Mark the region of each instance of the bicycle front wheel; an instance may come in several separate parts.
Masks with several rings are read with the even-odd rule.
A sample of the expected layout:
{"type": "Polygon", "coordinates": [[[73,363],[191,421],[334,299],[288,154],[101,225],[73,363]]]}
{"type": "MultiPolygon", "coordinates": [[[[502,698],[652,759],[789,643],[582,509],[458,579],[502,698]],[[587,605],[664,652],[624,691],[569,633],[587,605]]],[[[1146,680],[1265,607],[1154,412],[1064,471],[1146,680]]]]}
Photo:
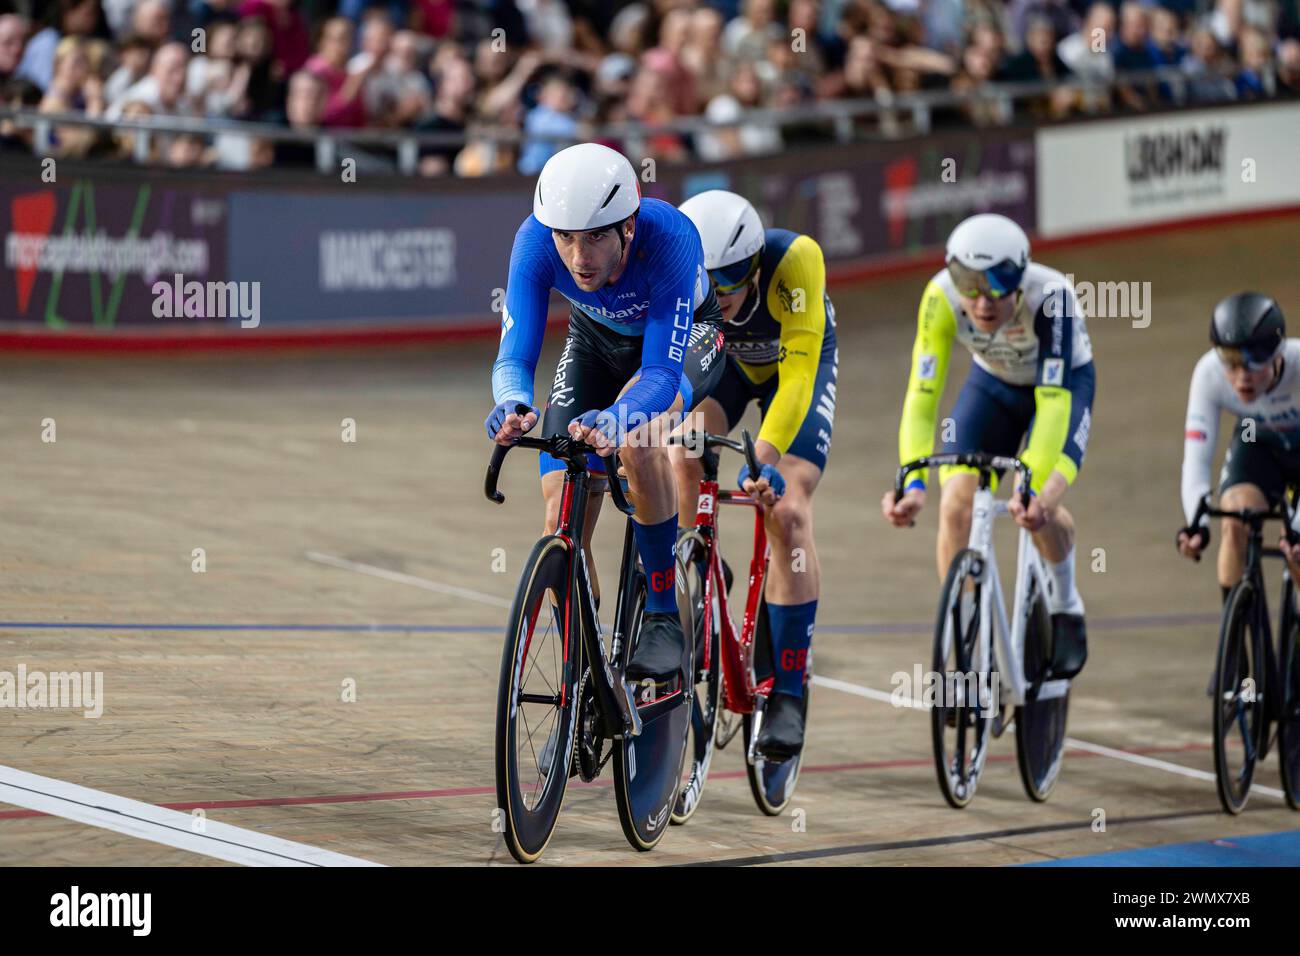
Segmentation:
{"type": "Polygon", "coordinates": [[[1243,810],[1247,801],[1266,726],[1263,639],[1258,626],[1256,602],[1259,598],[1252,584],[1243,580],[1233,587],[1224,608],[1214,683],[1213,731],[1217,789],[1224,811],[1236,815],[1243,810]]]}
{"type": "Polygon", "coordinates": [[[1288,609],[1283,616],[1284,623],[1281,635],[1281,708],[1278,720],[1278,740],[1281,780],[1288,805],[1294,810],[1300,810],[1300,620],[1297,616],[1294,604],[1294,585],[1288,581],[1285,590],[1284,601],[1288,609]]]}
{"type": "Polygon", "coordinates": [[[973,549],[964,549],[954,557],[942,588],[935,629],[931,672],[944,682],[937,690],[931,712],[933,750],[938,781],[946,801],[954,808],[964,808],[973,797],[987,757],[993,720],[998,708],[998,701],[979,701],[980,688],[993,687],[990,643],[981,637],[982,604],[989,599],[984,582],[983,556],[973,549]]]}
{"type": "MultiPolygon", "coordinates": [[[[617,741],[614,759],[616,799],[621,826],[628,841],[637,850],[648,851],[657,846],[668,828],[672,810],[680,794],[691,716],[691,687],[682,685],[679,676],[669,687],[640,690],[636,693],[636,705],[643,724],[641,733],[636,736],[625,734],[617,741]]],[[[640,631],[645,611],[647,585],[643,570],[638,566],[630,586],[630,593],[623,603],[625,619],[621,629],[626,637],[621,664],[625,667],[640,631]]],[[[675,571],[678,576],[686,573],[679,557],[675,571]]]]}
{"type": "Polygon", "coordinates": [[[1030,599],[1031,612],[1026,627],[1024,653],[1024,676],[1030,687],[1025,703],[1017,707],[1015,717],[1017,756],[1022,783],[1028,796],[1036,802],[1046,801],[1059,776],[1065,744],[1069,696],[1068,681],[1042,681],[1051,659],[1052,637],[1052,620],[1044,598],[1035,588],[1030,599]]]}
{"type": "Polygon", "coordinates": [[[566,541],[557,536],[541,539],[527,561],[510,615],[501,667],[497,709],[496,760],[497,819],[511,855],[521,863],[532,863],[543,853],[553,833],[567,785],[577,712],[576,673],[581,660],[578,615],[569,613],[572,550],[566,541]]]}
{"type": "Polygon", "coordinates": [[[720,615],[720,601],[705,587],[708,573],[707,542],[699,532],[693,531],[679,539],[678,550],[686,571],[678,580],[678,598],[687,635],[695,640],[695,694],[691,708],[690,731],[685,775],[671,815],[672,824],[683,824],[693,815],[699,804],[708,775],[716,745],[715,736],[719,713],[721,678],[720,615]]]}

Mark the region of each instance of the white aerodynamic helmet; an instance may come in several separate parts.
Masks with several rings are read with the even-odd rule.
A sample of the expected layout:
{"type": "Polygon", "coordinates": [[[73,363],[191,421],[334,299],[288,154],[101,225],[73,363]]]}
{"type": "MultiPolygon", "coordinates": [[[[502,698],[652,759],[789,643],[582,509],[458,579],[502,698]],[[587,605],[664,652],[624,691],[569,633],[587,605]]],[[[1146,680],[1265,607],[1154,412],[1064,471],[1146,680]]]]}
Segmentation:
{"type": "Polygon", "coordinates": [[[553,155],[541,170],[535,190],[533,215],[542,225],[555,230],[578,232],[605,228],[620,222],[638,211],[640,204],[639,184],[631,163],[619,152],[599,144],[585,143],[569,147],[553,155]]]}
{"type": "Polygon", "coordinates": [[[696,194],[678,207],[695,225],[701,237],[706,269],[719,291],[725,293],[743,286],[757,269],[765,238],[763,225],[755,209],[744,197],[728,191],[712,190],[696,194]]]}
{"type": "Polygon", "coordinates": [[[954,229],[947,242],[946,261],[949,273],[961,294],[971,297],[984,294],[992,298],[999,298],[1019,290],[1029,259],[1030,247],[1027,235],[1013,220],[999,214],[985,213],[967,218],[954,229]]]}

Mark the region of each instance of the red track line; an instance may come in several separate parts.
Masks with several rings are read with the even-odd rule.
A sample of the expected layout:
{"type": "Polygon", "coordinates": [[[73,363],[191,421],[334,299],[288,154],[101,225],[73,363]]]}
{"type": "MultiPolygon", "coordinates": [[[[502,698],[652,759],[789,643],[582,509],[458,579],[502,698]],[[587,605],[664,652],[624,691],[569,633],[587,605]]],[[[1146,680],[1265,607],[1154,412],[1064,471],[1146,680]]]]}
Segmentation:
{"type": "MultiPolygon", "coordinates": [[[[180,811],[246,808],[274,806],[311,805],[392,800],[429,799],[464,796],[490,795],[496,793],[493,785],[426,790],[325,795],[301,797],[262,798],[168,803],[159,806],[180,811]]],[[[866,770],[931,766],[934,759],[926,757],[807,766],[801,769],[802,774],[830,773],[866,770]]],[[[1209,750],[1209,744],[1186,744],[1178,746],[1130,748],[1126,752],[1136,754],[1175,753],[1209,750]]],[[[48,814],[30,810],[0,811],[0,820],[42,817],[48,814]]],[[[709,775],[711,779],[735,779],[745,777],[746,771],[729,771],[709,775]]],[[[607,779],[599,779],[590,783],[577,782],[571,786],[579,788],[609,786],[613,782],[607,779]]],[[[1074,759],[1105,756],[1093,752],[1068,749],[1074,759]]],[[[995,762],[1008,762],[1015,758],[1008,754],[988,758],[995,762]]]]}

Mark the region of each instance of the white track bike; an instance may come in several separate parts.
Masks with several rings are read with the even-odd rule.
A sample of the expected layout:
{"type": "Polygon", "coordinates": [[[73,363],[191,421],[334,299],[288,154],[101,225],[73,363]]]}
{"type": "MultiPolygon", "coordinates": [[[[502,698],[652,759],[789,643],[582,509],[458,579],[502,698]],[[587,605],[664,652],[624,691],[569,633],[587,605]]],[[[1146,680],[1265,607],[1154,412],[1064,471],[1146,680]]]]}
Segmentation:
{"type": "Polygon", "coordinates": [[[980,483],[974,497],[969,544],[953,558],[942,588],[934,635],[931,681],[935,682],[931,711],[933,744],[938,780],[945,799],[956,809],[968,805],[975,793],[992,738],[999,737],[1012,722],[1006,712],[1013,707],[1020,775],[1026,792],[1034,801],[1046,801],[1059,775],[1065,743],[1070,680],[1050,678],[1049,666],[1052,659],[1052,622],[1047,603],[1048,575],[1029,531],[1020,529],[1012,621],[1008,621],[993,543],[994,519],[1010,515],[1007,501],[995,499],[991,486],[992,472],[1013,469],[1019,474],[1022,500],[1028,507],[1031,470],[1018,459],[977,453],[926,456],[901,467],[896,478],[896,497],[901,498],[909,473],[934,466],[957,465],[978,469],[980,483]]]}

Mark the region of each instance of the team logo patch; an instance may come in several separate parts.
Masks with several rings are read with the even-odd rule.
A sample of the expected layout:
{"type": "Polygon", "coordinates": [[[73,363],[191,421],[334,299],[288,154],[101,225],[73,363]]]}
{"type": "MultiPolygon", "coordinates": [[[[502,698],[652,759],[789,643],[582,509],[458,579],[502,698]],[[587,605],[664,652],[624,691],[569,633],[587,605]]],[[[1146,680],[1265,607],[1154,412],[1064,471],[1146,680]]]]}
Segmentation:
{"type": "Polygon", "coordinates": [[[1046,359],[1043,364],[1042,381],[1044,385],[1052,385],[1059,386],[1063,383],[1064,377],[1064,360],[1059,358],[1046,359]]]}
{"type": "Polygon", "coordinates": [[[937,357],[931,354],[921,355],[918,366],[918,377],[922,380],[931,380],[935,379],[937,372],[937,357]]]}

